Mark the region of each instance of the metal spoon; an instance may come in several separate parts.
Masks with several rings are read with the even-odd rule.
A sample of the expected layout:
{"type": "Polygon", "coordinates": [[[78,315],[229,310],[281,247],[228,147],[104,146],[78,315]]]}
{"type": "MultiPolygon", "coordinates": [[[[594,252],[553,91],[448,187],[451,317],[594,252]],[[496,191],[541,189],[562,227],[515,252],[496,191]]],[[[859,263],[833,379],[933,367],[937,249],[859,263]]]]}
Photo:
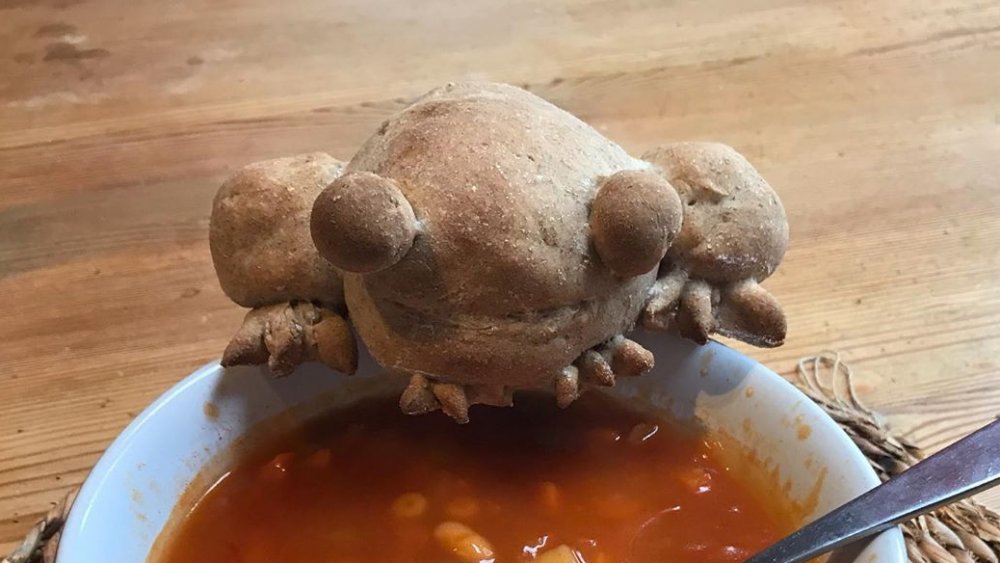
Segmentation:
{"type": "Polygon", "coordinates": [[[992,487],[1000,482],[1000,420],[993,422],[926,459],[888,481],[802,528],[750,558],[744,563],[800,563],[881,531],[936,508],[992,487]]]}

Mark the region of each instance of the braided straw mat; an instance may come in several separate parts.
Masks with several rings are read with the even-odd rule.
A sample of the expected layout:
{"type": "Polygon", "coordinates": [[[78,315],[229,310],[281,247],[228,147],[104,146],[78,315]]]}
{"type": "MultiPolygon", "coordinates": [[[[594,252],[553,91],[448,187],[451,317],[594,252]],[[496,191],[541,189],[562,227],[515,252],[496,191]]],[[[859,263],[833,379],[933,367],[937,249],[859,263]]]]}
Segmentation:
{"type": "MultiPolygon", "coordinates": [[[[871,465],[883,481],[907,469],[925,456],[919,448],[905,439],[890,432],[881,418],[861,402],[854,391],[852,368],[842,361],[838,353],[826,352],[806,358],[799,361],[796,385],[836,421],[867,457],[871,465]]],[[[912,563],[1000,563],[1000,516],[971,500],[965,500],[920,517],[903,525],[909,558],[912,563]]],[[[61,528],[76,492],[69,495],[32,528],[18,548],[4,559],[1,563],[54,563],[61,528]]]]}

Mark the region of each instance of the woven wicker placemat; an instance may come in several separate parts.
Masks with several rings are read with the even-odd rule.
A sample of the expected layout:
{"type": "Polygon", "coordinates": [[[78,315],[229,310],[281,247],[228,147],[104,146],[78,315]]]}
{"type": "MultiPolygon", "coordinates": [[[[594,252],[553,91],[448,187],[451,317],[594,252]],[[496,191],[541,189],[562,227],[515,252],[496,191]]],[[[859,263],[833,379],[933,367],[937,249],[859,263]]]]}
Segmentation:
{"type": "MultiPolygon", "coordinates": [[[[796,385],[835,420],[862,451],[883,481],[903,471],[924,457],[922,450],[907,440],[890,432],[881,418],[861,402],[854,391],[852,370],[837,353],[826,352],[800,360],[798,365],[796,385]]],[[[909,558],[913,563],[1000,563],[1000,516],[971,500],[964,500],[906,523],[903,527],[909,558]]],[[[34,526],[17,549],[3,559],[1,563],[54,563],[62,525],[75,495],[75,490],[48,513],[45,518],[34,526]]]]}

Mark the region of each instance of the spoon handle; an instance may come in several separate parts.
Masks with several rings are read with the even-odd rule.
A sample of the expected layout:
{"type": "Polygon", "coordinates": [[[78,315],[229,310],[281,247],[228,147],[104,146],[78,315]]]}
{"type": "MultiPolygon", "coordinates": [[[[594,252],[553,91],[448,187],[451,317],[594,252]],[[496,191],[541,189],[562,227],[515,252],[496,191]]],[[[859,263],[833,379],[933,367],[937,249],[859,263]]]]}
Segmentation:
{"type": "Polygon", "coordinates": [[[897,524],[951,502],[974,494],[995,485],[1000,479],[1000,420],[996,420],[895,477],[804,527],[749,559],[744,563],[800,563],[891,527],[897,524]]]}

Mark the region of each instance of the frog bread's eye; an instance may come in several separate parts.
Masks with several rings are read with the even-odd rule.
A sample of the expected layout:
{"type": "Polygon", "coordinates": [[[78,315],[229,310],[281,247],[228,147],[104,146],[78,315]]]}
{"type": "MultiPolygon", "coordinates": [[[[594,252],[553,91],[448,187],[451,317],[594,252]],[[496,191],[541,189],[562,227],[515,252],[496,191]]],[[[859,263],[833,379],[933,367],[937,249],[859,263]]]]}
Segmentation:
{"type": "Polygon", "coordinates": [[[599,187],[591,209],[589,221],[594,246],[602,261],[617,275],[626,278],[642,275],[655,269],[666,253],[681,227],[683,213],[679,196],[671,185],[653,170],[631,170],[616,173],[604,179],[599,187]]]}
{"type": "Polygon", "coordinates": [[[397,263],[411,249],[417,229],[417,223],[411,205],[393,181],[368,172],[347,173],[333,182],[320,193],[313,206],[310,223],[312,239],[320,255],[336,267],[347,272],[368,273],[380,271],[397,263]]]}

